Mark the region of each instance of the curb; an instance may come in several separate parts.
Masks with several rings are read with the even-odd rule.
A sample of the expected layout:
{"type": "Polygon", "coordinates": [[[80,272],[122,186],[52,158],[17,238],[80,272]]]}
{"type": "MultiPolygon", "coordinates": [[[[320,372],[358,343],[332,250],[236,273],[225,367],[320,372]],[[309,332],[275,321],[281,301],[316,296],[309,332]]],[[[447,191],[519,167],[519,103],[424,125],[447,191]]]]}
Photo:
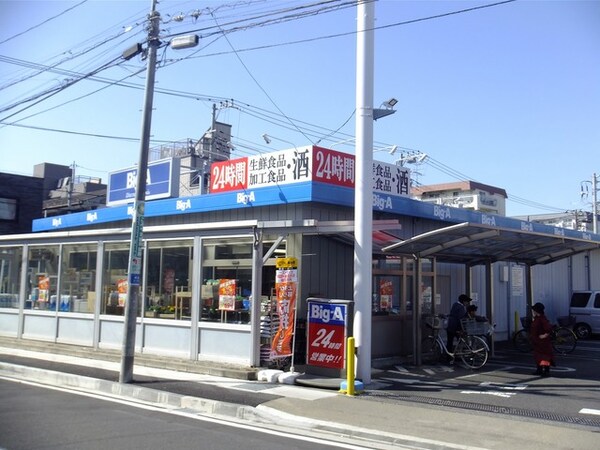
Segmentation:
{"type": "Polygon", "coordinates": [[[158,405],[173,409],[184,409],[193,411],[200,414],[215,415],[248,420],[255,415],[253,407],[183,395],[138,386],[134,384],[126,384],[77,375],[0,362],[0,376],[23,381],[31,381],[46,385],[65,388],[88,393],[100,393],[112,397],[124,397],[158,405]]]}

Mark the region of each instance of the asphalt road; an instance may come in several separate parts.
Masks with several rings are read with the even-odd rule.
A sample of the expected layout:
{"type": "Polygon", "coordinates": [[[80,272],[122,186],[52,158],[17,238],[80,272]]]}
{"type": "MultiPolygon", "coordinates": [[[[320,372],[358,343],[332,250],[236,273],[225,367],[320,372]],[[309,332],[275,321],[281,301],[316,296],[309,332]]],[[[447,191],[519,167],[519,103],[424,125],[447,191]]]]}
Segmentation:
{"type": "Polygon", "coordinates": [[[203,418],[192,414],[188,416],[171,413],[131,402],[116,402],[88,396],[76,395],[63,390],[55,390],[22,383],[0,380],[0,421],[1,425],[0,448],[13,450],[58,449],[96,450],[117,449],[137,450],[164,449],[234,449],[238,448],[263,450],[298,449],[304,450],[342,448],[363,448],[359,446],[329,443],[320,439],[286,433],[255,429],[242,425],[221,420],[203,418]]]}
{"type": "Polygon", "coordinates": [[[374,400],[391,402],[408,401],[518,416],[526,418],[537,418],[566,423],[600,426],[600,339],[579,341],[574,353],[566,355],[557,355],[557,367],[553,368],[550,377],[542,378],[531,374],[535,368],[532,355],[519,352],[508,346],[502,346],[483,369],[475,371],[463,367],[458,363],[454,365],[440,364],[415,367],[408,365],[398,365],[379,372],[373,378],[381,385],[379,389],[367,391],[367,396],[374,400]]]}

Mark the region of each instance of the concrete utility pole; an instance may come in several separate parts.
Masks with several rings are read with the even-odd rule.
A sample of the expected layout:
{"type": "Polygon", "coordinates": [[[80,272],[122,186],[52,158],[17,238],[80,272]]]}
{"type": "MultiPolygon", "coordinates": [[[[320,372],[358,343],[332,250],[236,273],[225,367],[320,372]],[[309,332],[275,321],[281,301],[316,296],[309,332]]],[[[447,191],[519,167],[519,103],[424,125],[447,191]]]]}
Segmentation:
{"type": "Polygon", "coordinates": [[[353,331],[358,350],[357,375],[365,385],[371,383],[371,336],[372,288],[372,222],[373,206],[372,193],[373,163],[373,119],[374,37],[374,17],[375,11],[374,2],[359,2],[357,9],[356,113],[356,151],[355,160],[356,164],[355,197],[354,287],[353,296],[355,311],[353,331]]]}
{"type": "Polygon", "coordinates": [[[597,224],[598,224],[597,216],[598,216],[597,206],[598,198],[597,200],[598,186],[598,177],[596,173],[594,173],[592,179],[592,201],[593,227],[593,231],[596,235],[598,232],[598,228],[597,224]]]}
{"type": "Polygon", "coordinates": [[[151,10],[149,16],[149,26],[147,48],[147,72],[143,113],[139,160],[137,174],[136,195],[133,210],[130,250],[128,268],[128,279],[125,309],[123,342],[122,347],[121,368],[119,378],[119,383],[129,383],[133,381],[133,372],[138,303],[140,290],[142,251],[142,239],[145,204],[145,196],[152,113],[157,49],[160,44],[158,37],[159,33],[160,15],[156,10],[157,0],[151,0],[151,10]]]}
{"type": "Polygon", "coordinates": [[[598,232],[598,209],[597,207],[598,203],[598,199],[597,197],[599,188],[598,185],[598,180],[599,176],[595,173],[593,173],[591,181],[581,181],[581,195],[582,199],[588,197],[588,190],[591,183],[592,191],[592,213],[593,231],[596,235],[598,232]]]}

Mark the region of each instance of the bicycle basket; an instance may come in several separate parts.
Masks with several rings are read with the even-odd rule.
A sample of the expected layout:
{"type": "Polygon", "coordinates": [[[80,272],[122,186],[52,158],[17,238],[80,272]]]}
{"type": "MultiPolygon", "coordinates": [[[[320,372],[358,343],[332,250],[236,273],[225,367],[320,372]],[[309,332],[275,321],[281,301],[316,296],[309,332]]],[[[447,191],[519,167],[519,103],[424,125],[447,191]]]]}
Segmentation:
{"type": "Polygon", "coordinates": [[[526,330],[530,330],[528,329],[530,328],[532,319],[529,317],[521,317],[520,319],[522,327],[526,330]]]}
{"type": "Polygon", "coordinates": [[[575,316],[569,315],[571,316],[562,316],[557,318],[557,321],[560,326],[566,327],[570,327],[574,325],[576,321],[575,316]]]}
{"type": "Polygon", "coordinates": [[[489,328],[487,322],[483,322],[477,321],[473,319],[462,319],[461,322],[463,330],[469,335],[484,335],[488,334],[489,328]]]}
{"type": "Polygon", "coordinates": [[[439,316],[433,315],[426,315],[428,316],[424,316],[422,320],[423,324],[432,329],[441,329],[443,325],[443,321],[442,320],[439,316]]]}

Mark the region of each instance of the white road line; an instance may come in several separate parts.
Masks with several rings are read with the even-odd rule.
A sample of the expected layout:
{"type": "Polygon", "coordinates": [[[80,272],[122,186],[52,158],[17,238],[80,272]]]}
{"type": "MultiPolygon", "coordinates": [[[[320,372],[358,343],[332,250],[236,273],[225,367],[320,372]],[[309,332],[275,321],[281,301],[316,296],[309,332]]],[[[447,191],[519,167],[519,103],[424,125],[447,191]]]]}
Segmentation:
{"type": "Polygon", "coordinates": [[[449,387],[458,387],[458,384],[450,383],[433,382],[429,381],[409,379],[393,378],[380,378],[380,380],[390,381],[393,382],[412,385],[426,385],[430,386],[449,387]]]}
{"type": "Polygon", "coordinates": [[[527,388],[527,384],[507,384],[491,382],[483,382],[479,385],[485,387],[492,387],[497,389],[512,390],[523,390],[527,388]]]}
{"type": "Polygon", "coordinates": [[[386,371],[389,373],[398,374],[405,376],[422,377],[426,376],[427,375],[421,374],[413,373],[406,371],[401,371],[391,370],[386,371]]]}
{"type": "Polygon", "coordinates": [[[600,415],[600,410],[594,409],[584,408],[580,410],[579,413],[583,414],[600,415]]]}
{"type": "Polygon", "coordinates": [[[509,392],[487,391],[461,391],[461,394],[473,394],[490,395],[505,398],[509,398],[517,394],[513,392],[509,392]]]}

